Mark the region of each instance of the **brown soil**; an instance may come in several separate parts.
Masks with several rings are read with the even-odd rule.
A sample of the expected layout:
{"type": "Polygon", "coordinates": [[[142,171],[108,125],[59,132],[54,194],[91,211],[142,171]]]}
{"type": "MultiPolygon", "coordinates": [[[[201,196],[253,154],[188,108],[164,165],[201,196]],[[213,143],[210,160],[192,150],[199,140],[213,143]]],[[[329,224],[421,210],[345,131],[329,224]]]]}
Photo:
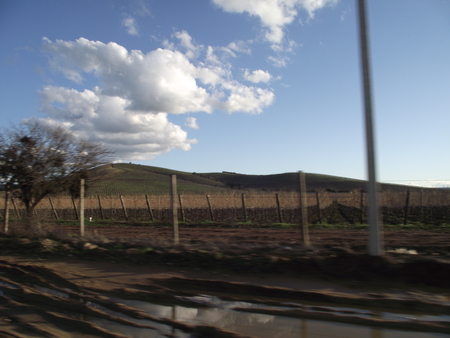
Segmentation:
{"type": "MultiPolygon", "coordinates": [[[[234,227],[226,226],[219,227],[201,226],[192,226],[186,227],[180,226],[179,232],[180,242],[197,244],[214,243],[222,243],[240,245],[256,246],[279,245],[283,246],[298,245],[302,243],[302,234],[300,229],[264,229],[247,226],[234,227]]],[[[450,253],[450,230],[389,230],[384,232],[384,243],[386,250],[401,248],[414,249],[420,253],[425,254],[439,253],[443,254],[450,253]]],[[[158,240],[170,242],[173,238],[173,232],[170,226],[102,226],[92,227],[86,226],[86,235],[97,236],[103,236],[111,239],[132,240],[158,240]]],[[[319,248],[343,247],[352,249],[356,252],[367,252],[368,232],[364,230],[335,229],[331,230],[321,229],[314,229],[309,231],[312,245],[319,248]]],[[[74,226],[66,226],[59,231],[66,233],[76,234],[80,231],[74,226]]]]}
{"type": "MultiPolygon", "coordinates": [[[[404,311],[434,315],[450,314],[450,294],[447,287],[450,276],[449,250],[450,231],[385,231],[385,244],[388,249],[402,248],[418,250],[419,255],[407,254],[401,251],[387,253],[384,257],[373,257],[366,255],[367,232],[354,230],[311,230],[312,248],[304,248],[299,230],[285,230],[218,227],[214,229],[197,227],[180,229],[181,245],[171,245],[172,231],[167,227],[87,227],[86,238],[72,237],[57,241],[41,238],[32,239],[3,236],[0,245],[0,337],[125,337],[130,336],[99,325],[99,321],[112,321],[130,328],[160,332],[160,336],[175,337],[174,331],[166,332],[157,325],[165,324],[172,329],[189,333],[193,337],[244,337],[245,335],[214,326],[197,325],[154,315],[114,300],[118,298],[171,306],[197,307],[187,298],[200,294],[216,295],[223,299],[245,301],[261,304],[279,305],[294,301],[310,303],[313,309],[295,308],[284,310],[257,310],[261,313],[297,318],[303,318],[425,332],[450,332],[450,322],[407,321],[364,317],[334,312],[322,306],[329,305],[368,309],[372,311],[404,311]]],[[[77,233],[77,229],[65,227],[64,233],[77,233]]]]}

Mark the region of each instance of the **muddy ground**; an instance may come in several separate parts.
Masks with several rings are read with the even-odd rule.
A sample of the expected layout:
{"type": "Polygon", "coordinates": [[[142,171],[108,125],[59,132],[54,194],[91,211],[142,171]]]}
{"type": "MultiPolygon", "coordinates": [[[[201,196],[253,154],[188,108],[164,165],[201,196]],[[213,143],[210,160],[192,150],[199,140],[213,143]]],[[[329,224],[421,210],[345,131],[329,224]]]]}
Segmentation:
{"type": "MultiPolygon", "coordinates": [[[[249,225],[232,226],[225,224],[215,224],[213,225],[192,225],[188,226],[180,225],[179,230],[179,235],[181,243],[202,244],[220,244],[244,246],[297,246],[303,243],[301,230],[292,227],[285,229],[265,228],[249,225]]],[[[428,254],[443,255],[450,254],[450,229],[436,227],[431,230],[408,229],[402,230],[385,230],[383,238],[386,250],[405,248],[417,251],[422,254],[428,254]]],[[[173,241],[173,232],[171,226],[100,226],[90,227],[88,222],[86,228],[86,235],[124,241],[155,240],[169,242],[173,241]]],[[[367,253],[368,234],[366,230],[340,229],[309,229],[312,247],[323,248],[339,247],[347,248],[359,253],[367,253]]],[[[76,226],[67,226],[47,225],[46,229],[56,230],[61,234],[78,234],[80,229],[76,226]]]]}
{"type": "MultiPolygon", "coordinates": [[[[387,252],[383,257],[366,256],[367,232],[357,230],[332,230],[314,229],[310,232],[312,247],[305,248],[298,230],[217,227],[213,229],[205,227],[180,228],[180,245],[172,245],[172,231],[170,227],[88,227],[84,238],[76,237],[77,227],[69,227],[34,237],[4,235],[0,237],[0,337],[265,337],[264,333],[239,329],[236,323],[249,310],[259,324],[272,318],[308,319],[359,325],[386,330],[405,330],[418,332],[418,336],[443,337],[450,331],[450,231],[386,231],[384,235],[387,252]],[[215,323],[188,320],[179,313],[200,313],[204,306],[221,312],[224,305],[198,298],[200,294],[239,304],[215,323]],[[361,312],[398,313],[397,317],[373,317],[361,312]],[[150,312],[148,304],[163,306],[166,312],[150,312]],[[242,306],[249,303],[258,309],[242,306]]],[[[298,336],[289,334],[285,324],[277,334],[283,337],[298,336]]]]}

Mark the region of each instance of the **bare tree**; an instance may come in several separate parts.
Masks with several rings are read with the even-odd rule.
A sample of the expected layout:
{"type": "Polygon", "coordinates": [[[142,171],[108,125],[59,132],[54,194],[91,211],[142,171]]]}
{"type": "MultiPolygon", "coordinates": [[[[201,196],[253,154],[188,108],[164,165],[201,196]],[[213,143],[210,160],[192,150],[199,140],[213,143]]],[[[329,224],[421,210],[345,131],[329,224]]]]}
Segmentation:
{"type": "Polygon", "coordinates": [[[26,224],[30,227],[38,227],[38,222],[34,219],[33,214],[36,206],[44,197],[70,190],[74,190],[81,178],[88,179],[89,170],[106,163],[108,158],[111,153],[98,144],[76,138],[72,133],[61,127],[50,126],[36,120],[31,120],[18,126],[4,131],[0,136],[0,178],[5,188],[13,193],[15,197],[19,199],[24,203],[26,211],[26,224]]]}

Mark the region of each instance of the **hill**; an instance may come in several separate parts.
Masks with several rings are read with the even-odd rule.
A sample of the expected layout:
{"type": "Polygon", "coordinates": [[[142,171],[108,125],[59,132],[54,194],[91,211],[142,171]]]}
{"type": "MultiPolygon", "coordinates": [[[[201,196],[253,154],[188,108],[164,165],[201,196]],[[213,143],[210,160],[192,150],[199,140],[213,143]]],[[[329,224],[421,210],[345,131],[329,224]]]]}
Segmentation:
{"type": "MultiPolygon", "coordinates": [[[[299,173],[287,173],[268,175],[247,175],[230,172],[214,173],[190,173],[157,167],[143,165],[122,163],[106,165],[95,169],[92,174],[95,180],[89,185],[88,194],[93,195],[142,195],[146,194],[159,195],[167,195],[170,190],[170,178],[173,174],[177,175],[178,192],[195,194],[222,193],[232,190],[246,191],[250,190],[267,191],[297,191],[299,186],[298,179],[299,173]]],[[[308,191],[318,191],[325,190],[339,192],[348,191],[366,188],[366,181],[329,175],[306,173],[306,183],[308,191]]],[[[415,191],[423,188],[391,184],[380,184],[380,190],[404,191],[408,190],[415,191]]]]}

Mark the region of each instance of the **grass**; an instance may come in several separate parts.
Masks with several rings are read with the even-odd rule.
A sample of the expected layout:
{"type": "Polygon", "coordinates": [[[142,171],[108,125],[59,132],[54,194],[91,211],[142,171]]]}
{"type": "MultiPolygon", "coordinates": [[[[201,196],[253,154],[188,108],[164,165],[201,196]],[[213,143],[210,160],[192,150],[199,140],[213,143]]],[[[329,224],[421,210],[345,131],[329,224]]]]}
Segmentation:
{"type": "MultiPolygon", "coordinates": [[[[247,175],[227,172],[217,173],[191,173],[163,168],[127,163],[118,164],[108,165],[95,169],[93,176],[98,180],[89,187],[88,194],[95,195],[122,195],[167,194],[170,190],[170,175],[177,175],[178,185],[178,191],[182,193],[204,194],[209,193],[217,193],[229,191],[246,192],[253,190],[262,191],[298,191],[298,172],[269,175],[247,175]]],[[[309,191],[318,191],[341,192],[366,189],[366,181],[321,174],[306,173],[306,183],[309,191]]],[[[380,184],[382,190],[403,191],[420,191],[421,188],[390,184],[380,184]]]]}
{"type": "MultiPolygon", "coordinates": [[[[199,222],[186,222],[178,221],[179,227],[192,228],[202,227],[221,228],[241,228],[264,229],[299,229],[302,227],[297,223],[286,223],[248,222],[218,222],[206,220],[199,222]]],[[[172,228],[172,223],[168,223],[145,221],[128,221],[106,220],[98,220],[89,222],[86,218],[84,226],[95,227],[134,227],[138,226],[159,228],[157,227],[165,227],[172,228]]],[[[450,230],[450,224],[433,225],[416,222],[417,223],[399,224],[382,224],[382,230],[429,230],[450,230]]],[[[351,230],[364,230],[368,229],[368,224],[364,223],[356,223],[352,224],[344,223],[315,223],[313,224],[308,224],[308,228],[312,230],[318,230],[322,229],[331,230],[338,230],[342,229],[351,230]]],[[[69,220],[52,220],[47,222],[61,226],[61,232],[64,226],[79,226],[79,221],[69,220]]],[[[21,224],[20,220],[12,220],[9,227],[13,229],[15,224],[21,224]]],[[[44,226],[46,221],[43,221],[44,226]]]]}

